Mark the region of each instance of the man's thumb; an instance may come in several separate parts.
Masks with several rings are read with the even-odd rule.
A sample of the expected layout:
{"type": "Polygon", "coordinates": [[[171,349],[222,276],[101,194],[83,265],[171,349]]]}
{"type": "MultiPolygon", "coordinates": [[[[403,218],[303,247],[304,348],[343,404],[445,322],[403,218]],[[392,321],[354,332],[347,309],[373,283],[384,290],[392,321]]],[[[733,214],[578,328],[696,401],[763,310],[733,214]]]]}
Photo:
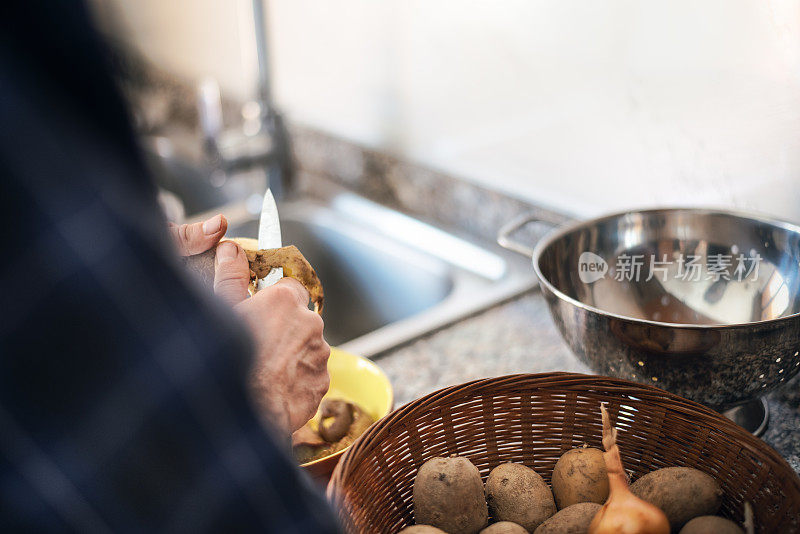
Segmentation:
{"type": "Polygon", "coordinates": [[[248,295],[248,287],[250,279],[250,268],[244,251],[235,242],[223,241],[217,247],[216,251],[214,285],[214,292],[232,306],[242,302],[248,295]]]}

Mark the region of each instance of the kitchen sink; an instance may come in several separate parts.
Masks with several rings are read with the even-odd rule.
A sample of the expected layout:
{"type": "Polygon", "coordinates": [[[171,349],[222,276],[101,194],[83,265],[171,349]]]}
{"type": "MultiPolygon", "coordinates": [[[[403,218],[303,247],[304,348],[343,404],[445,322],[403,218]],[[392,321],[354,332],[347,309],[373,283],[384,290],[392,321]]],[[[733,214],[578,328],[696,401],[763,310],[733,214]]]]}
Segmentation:
{"type": "MultiPolygon", "coordinates": [[[[334,188],[318,196],[278,202],[283,243],[296,245],[316,269],[325,289],[325,336],[330,344],[364,356],[375,357],[392,348],[533,288],[536,282],[529,262],[521,256],[509,253],[493,243],[479,243],[444,231],[434,226],[372,202],[350,192],[334,188]]],[[[251,200],[218,207],[191,217],[189,221],[200,220],[221,211],[229,221],[228,236],[257,237],[259,203],[251,200]]]]}
{"type": "MultiPolygon", "coordinates": [[[[302,251],[324,282],[326,305],[323,312],[327,340],[332,344],[338,345],[357,338],[386,325],[407,318],[430,308],[445,299],[453,291],[453,276],[446,263],[440,259],[423,255],[411,248],[388,242],[360,226],[341,221],[332,210],[307,202],[281,204],[280,213],[283,244],[294,244],[302,251]]],[[[258,221],[253,220],[232,226],[230,235],[249,237],[257,237],[258,221]]]]}
{"type": "MultiPolygon", "coordinates": [[[[370,201],[336,185],[322,182],[314,185],[313,196],[292,196],[291,192],[278,200],[283,244],[295,244],[317,270],[325,291],[325,336],[329,343],[358,354],[372,357],[535,287],[536,281],[528,258],[507,251],[494,243],[482,243],[452,233],[370,201]]],[[[267,178],[263,168],[229,174],[211,171],[200,155],[192,152],[195,142],[177,143],[181,138],[150,137],[142,139],[145,153],[158,185],[180,204],[178,217],[190,222],[202,220],[221,212],[228,218],[228,236],[256,238],[261,202],[267,178]]]]}

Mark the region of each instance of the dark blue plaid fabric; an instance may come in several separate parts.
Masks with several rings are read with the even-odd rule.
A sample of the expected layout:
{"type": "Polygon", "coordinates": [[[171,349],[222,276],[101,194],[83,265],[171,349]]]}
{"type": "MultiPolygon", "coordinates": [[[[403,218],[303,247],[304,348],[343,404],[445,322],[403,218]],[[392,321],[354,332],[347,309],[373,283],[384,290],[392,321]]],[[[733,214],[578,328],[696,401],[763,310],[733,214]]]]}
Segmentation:
{"type": "Polygon", "coordinates": [[[251,407],[245,385],[251,354],[248,338],[225,308],[187,285],[155,203],[155,192],[142,166],[121,101],[117,95],[83,5],[61,1],[5,2],[0,17],[0,210],[2,254],[0,274],[0,531],[152,532],[156,531],[321,533],[338,531],[329,507],[287,455],[288,444],[279,443],[266,431],[251,407]]]}

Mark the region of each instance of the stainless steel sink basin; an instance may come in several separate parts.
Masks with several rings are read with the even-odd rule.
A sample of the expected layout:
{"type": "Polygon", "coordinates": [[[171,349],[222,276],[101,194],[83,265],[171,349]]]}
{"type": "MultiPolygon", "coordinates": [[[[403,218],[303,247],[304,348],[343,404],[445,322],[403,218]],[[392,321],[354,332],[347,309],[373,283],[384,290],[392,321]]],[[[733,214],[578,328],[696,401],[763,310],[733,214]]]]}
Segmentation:
{"type": "MultiPolygon", "coordinates": [[[[326,339],[332,344],[364,356],[373,356],[535,287],[536,282],[528,261],[493,244],[480,244],[466,240],[342,190],[328,192],[320,197],[278,202],[284,245],[295,244],[314,266],[323,282],[326,298],[324,318],[326,339]]],[[[211,210],[191,218],[200,221],[210,213],[223,212],[229,220],[229,236],[256,237],[258,224],[257,217],[244,201],[211,210]]]]}
{"type": "MultiPolygon", "coordinates": [[[[453,277],[445,262],[435,258],[428,258],[402,245],[388,246],[385,240],[378,241],[375,235],[360,226],[341,224],[331,210],[307,202],[281,205],[281,230],[285,244],[295,244],[313,265],[324,285],[326,296],[326,305],[323,315],[326,326],[326,337],[330,344],[340,345],[386,325],[406,318],[429,308],[445,299],[453,289],[453,277]]],[[[230,228],[231,235],[256,237],[258,221],[252,220],[230,228]]]]}
{"type": "MultiPolygon", "coordinates": [[[[283,244],[295,244],[315,267],[325,289],[325,335],[329,343],[365,356],[376,356],[396,346],[536,287],[536,280],[528,260],[493,243],[479,243],[458,237],[415,219],[369,201],[335,186],[320,186],[314,188],[314,198],[302,198],[279,202],[283,244]]],[[[228,236],[256,237],[261,200],[267,179],[263,168],[254,166],[250,171],[231,174],[211,172],[201,154],[192,153],[198,147],[194,139],[181,143],[179,138],[154,137],[141,139],[157,183],[179,200],[181,211],[189,214],[188,222],[202,220],[221,211],[229,220],[228,236]]]]}

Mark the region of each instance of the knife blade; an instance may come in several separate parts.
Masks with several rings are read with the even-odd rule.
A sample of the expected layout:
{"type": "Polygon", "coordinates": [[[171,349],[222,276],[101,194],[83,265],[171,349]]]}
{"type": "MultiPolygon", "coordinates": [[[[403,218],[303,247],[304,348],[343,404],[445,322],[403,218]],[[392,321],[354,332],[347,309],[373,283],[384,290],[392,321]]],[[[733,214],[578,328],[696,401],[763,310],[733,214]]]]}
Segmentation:
{"type": "MultiPolygon", "coordinates": [[[[259,249],[270,249],[282,247],[281,233],[279,218],[276,203],[270,188],[268,187],[264,195],[259,223],[258,240],[258,245],[259,249]]],[[[266,277],[258,281],[258,288],[261,289],[273,285],[283,277],[283,268],[276,268],[271,270],[266,277]]]]}

